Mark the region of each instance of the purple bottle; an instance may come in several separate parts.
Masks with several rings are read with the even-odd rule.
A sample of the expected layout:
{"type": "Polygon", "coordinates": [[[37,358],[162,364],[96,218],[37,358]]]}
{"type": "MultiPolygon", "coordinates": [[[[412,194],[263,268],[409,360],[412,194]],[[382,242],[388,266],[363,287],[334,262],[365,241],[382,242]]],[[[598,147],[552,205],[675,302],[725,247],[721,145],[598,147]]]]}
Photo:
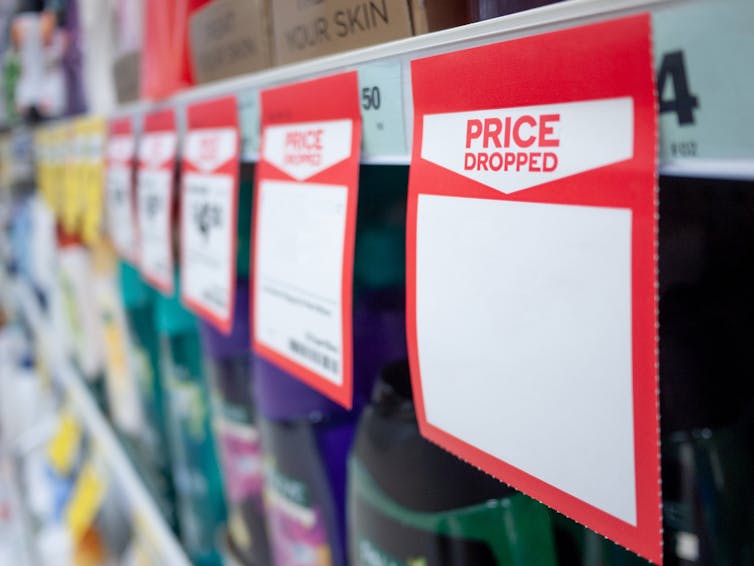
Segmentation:
{"type": "Polygon", "coordinates": [[[347,411],[262,357],[254,356],[255,388],[264,457],[265,493],[268,531],[274,565],[279,566],[343,566],[347,564],[345,503],[346,497],[347,460],[361,409],[369,403],[372,387],[381,368],[389,362],[406,357],[405,314],[405,211],[408,171],[407,167],[362,166],[359,182],[359,200],[354,264],[353,331],[353,410],[347,411]]]}
{"type": "Polygon", "coordinates": [[[228,543],[233,554],[245,564],[253,566],[264,566],[270,563],[262,496],[263,473],[260,436],[256,422],[256,414],[251,383],[251,367],[249,355],[250,334],[249,327],[249,285],[245,279],[237,282],[233,329],[229,335],[224,335],[208,323],[201,322],[200,329],[212,400],[212,422],[223,475],[228,513],[228,543]]]}
{"type": "Polygon", "coordinates": [[[254,356],[255,389],[260,414],[259,418],[263,441],[268,531],[275,565],[295,566],[314,564],[318,566],[343,566],[347,564],[345,524],[346,465],[360,409],[367,404],[369,392],[380,368],[388,362],[406,356],[404,289],[394,288],[366,292],[358,299],[354,312],[354,402],[352,411],[347,411],[260,356],[254,356]]]}
{"type": "Polygon", "coordinates": [[[543,6],[549,4],[555,3],[562,0],[471,0],[469,3],[469,15],[471,21],[479,21],[543,6]]]}

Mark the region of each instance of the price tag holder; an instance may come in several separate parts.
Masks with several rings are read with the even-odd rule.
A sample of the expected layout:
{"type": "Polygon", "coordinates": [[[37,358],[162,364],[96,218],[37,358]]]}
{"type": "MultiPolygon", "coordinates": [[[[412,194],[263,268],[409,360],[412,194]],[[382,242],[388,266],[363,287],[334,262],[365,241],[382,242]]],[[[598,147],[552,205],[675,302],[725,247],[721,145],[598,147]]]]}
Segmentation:
{"type": "Polygon", "coordinates": [[[414,135],[407,218],[407,332],[414,395],[422,434],[472,464],[652,561],[661,562],[661,509],[659,465],[656,310],[656,122],[649,15],[642,15],[413,61],[414,135]]]}
{"type": "Polygon", "coordinates": [[[232,327],[232,316],[235,298],[238,194],[239,186],[239,161],[240,141],[236,97],[226,97],[187,107],[187,131],[183,147],[181,221],[181,296],[184,304],[194,312],[212,323],[222,332],[229,333],[232,327]]]}
{"type": "Polygon", "coordinates": [[[133,126],[130,117],[110,121],[107,146],[106,203],[108,229],[115,248],[124,259],[135,264],[137,260],[136,220],[133,187],[133,162],[135,155],[135,137],[133,131],[133,126]]]}
{"type": "Polygon", "coordinates": [[[345,407],[352,405],[352,286],[358,187],[359,150],[361,137],[357,73],[351,72],[262,92],[262,148],[256,175],[253,246],[253,347],[256,352],[345,407]]]}
{"type": "Polygon", "coordinates": [[[754,112],[750,96],[754,89],[754,67],[752,60],[754,45],[754,3],[749,0],[732,0],[724,2],[698,2],[665,8],[653,14],[655,51],[660,119],[660,157],[663,162],[717,159],[754,159],[754,112]]]}
{"type": "Polygon", "coordinates": [[[245,162],[257,162],[261,136],[260,94],[258,90],[247,90],[238,94],[238,105],[239,119],[241,134],[241,159],[245,162]]]}
{"type": "Polygon", "coordinates": [[[403,99],[402,68],[399,62],[390,61],[370,64],[358,68],[359,86],[359,95],[361,110],[363,135],[362,146],[365,155],[403,155],[407,152],[406,144],[403,99]]]}
{"type": "Polygon", "coordinates": [[[147,114],[144,119],[144,130],[140,141],[138,153],[137,194],[140,255],[140,270],[147,281],[166,295],[173,295],[174,268],[172,248],[173,238],[172,222],[173,214],[173,185],[177,143],[176,120],[172,108],[147,114]]]}

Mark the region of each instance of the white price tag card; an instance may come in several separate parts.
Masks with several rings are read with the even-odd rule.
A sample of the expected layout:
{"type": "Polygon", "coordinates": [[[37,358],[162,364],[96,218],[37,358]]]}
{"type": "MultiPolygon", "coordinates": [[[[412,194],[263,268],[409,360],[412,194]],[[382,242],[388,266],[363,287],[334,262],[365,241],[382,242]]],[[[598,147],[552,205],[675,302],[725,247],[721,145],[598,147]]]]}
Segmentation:
{"type": "Polygon", "coordinates": [[[406,144],[403,99],[402,70],[400,62],[391,61],[375,63],[363,66],[358,69],[359,85],[359,95],[361,110],[363,135],[362,140],[363,153],[367,155],[404,155],[407,149],[406,144]]]}
{"type": "Polygon", "coordinates": [[[256,352],[278,365],[294,376],[346,407],[352,404],[352,288],[361,126],[357,93],[357,74],[352,72],[262,92],[263,141],[256,177],[253,268],[253,345],[256,352]]]}
{"type": "Polygon", "coordinates": [[[727,159],[754,159],[754,106],[751,101],[754,90],[754,3],[750,0],[728,0],[724,2],[709,1],[686,3],[658,10],[653,15],[654,39],[660,119],[660,157],[663,162],[727,159]]]}
{"type": "Polygon", "coordinates": [[[661,562],[662,537],[658,429],[656,284],[656,122],[649,15],[641,15],[412,61],[414,135],[407,217],[407,334],[413,387],[422,434],[472,464],[652,561],[661,562]],[[507,62],[491,68],[489,61],[507,62]]]}
{"type": "Polygon", "coordinates": [[[229,333],[233,323],[232,316],[235,298],[236,267],[237,223],[240,142],[236,101],[235,97],[227,97],[193,105],[187,108],[188,129],[183,146],[181,221],[181,296],[184,303],[194,312],[212,323],[222,332],[229,333]]]}
{"type": "Polygon", "coordinates": [[[173,209],[173,184],[177,142],[175,118],[172,108],[146,115],[144,119],[144,129],[139,146],[138,155],[137,191],[140,251],[140,269],[146,280],[162,292],[169,295],[173,293],[173,231],[172,227],[173,209]]]}
{"type": "Polygon", "coordinates": [[[118,253],[127,261],[135,263],[138,259],[135,206],[133,188],[133,171],[135,148],[135,140],[131,118],[123,118],[110,122],[107,146],[106,202],[108,230],[114,246],[118,253]]]}

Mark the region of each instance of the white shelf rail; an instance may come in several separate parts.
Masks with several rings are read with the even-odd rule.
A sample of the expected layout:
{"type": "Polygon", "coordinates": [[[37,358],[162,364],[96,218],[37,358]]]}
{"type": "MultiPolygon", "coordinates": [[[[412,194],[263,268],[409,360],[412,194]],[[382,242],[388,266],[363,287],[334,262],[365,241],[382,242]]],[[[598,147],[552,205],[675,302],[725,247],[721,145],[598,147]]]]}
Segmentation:
{"type": "MultiPolygon", "coordinates": [[[[111,113],[113,117],[134,116],[138,119],[147,112],[167,108],[175,108],[179,130],[183,129],[186,105],[217,97],[237,95],[341,72],[356,70],[374,63],[395,63],[400,65],[402,82],[402,108],[404,127],[405,151],[381,153],[362,152],[361,162],[365,164],[406,165],[410,163],[413,122],[410,63],[415,59],[512,39],[647,11],[655,14],[669,7],[697,4],[714,3],[715,0],[567,0],[529,10],[462,26],[308,60],[190,88],[161,101],[141,101],[120,106],[111,113]]],[[[685,159],[660,161],[660,173],[679,176],[743,179],[754,179],[754,156],[743,159],[685,159]]],[[[256,162],[256,156],[244,155],[244,161],[256,162]]]]}

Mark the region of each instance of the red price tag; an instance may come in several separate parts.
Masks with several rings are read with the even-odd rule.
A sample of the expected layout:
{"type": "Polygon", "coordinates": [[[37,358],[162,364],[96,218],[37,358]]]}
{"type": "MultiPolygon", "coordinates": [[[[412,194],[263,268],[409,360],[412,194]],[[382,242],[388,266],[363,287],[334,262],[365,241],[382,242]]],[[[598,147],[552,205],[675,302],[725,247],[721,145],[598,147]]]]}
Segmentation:
{"type": "Polygon", "coordinates": [[[183,302],[197,314],[211,322],[223,332],[230,333],[235,296],[239,159],[240,138],[235,96],[209,101],[187,107],[188,128],[183,147],[181,221],[181,294],[183,302]]]}
{"type": "Polygon", "coordinates": [[[656,121],[649,16],[643,15],[413,61],[412,69],[415,121],[408,208],[407,257],[408,339],[414,389],[422,434],[465,460],[647,558],[661,562],[661,504],[659,480],[656,307],[656,121]]]}
{"type": "Polygon", "coordinates": [[[262,146],[257,172],[254,214],[253,293],[253,346],[255,351],[345,407],[350,407],[352,402],[352,285],[358,186],[359,151],[361,136],[357,73],[351,72],[262,92],[262,146]]]}
{"type": "Polygon", "coordinates": [[[173,182],[177,140],[174,110],[168,109],[146,115],[144,119],[144,132],[141,138],[138,153],[137,201],[138,206],[140,256],[140,268],[146,280],[164,293],[172,295],[173,289],[172,217],[173,203],[173,182]]]}
{"type": "Polygon", "coordinates": [[[123,258],[131,262],[136,262],[138,257],[135,207],[133,189],[133,163],[135,151],[135,139],[131,117],[110,121],[107,146],[106,202],[108,229],[114,247],[123,258]]]}

